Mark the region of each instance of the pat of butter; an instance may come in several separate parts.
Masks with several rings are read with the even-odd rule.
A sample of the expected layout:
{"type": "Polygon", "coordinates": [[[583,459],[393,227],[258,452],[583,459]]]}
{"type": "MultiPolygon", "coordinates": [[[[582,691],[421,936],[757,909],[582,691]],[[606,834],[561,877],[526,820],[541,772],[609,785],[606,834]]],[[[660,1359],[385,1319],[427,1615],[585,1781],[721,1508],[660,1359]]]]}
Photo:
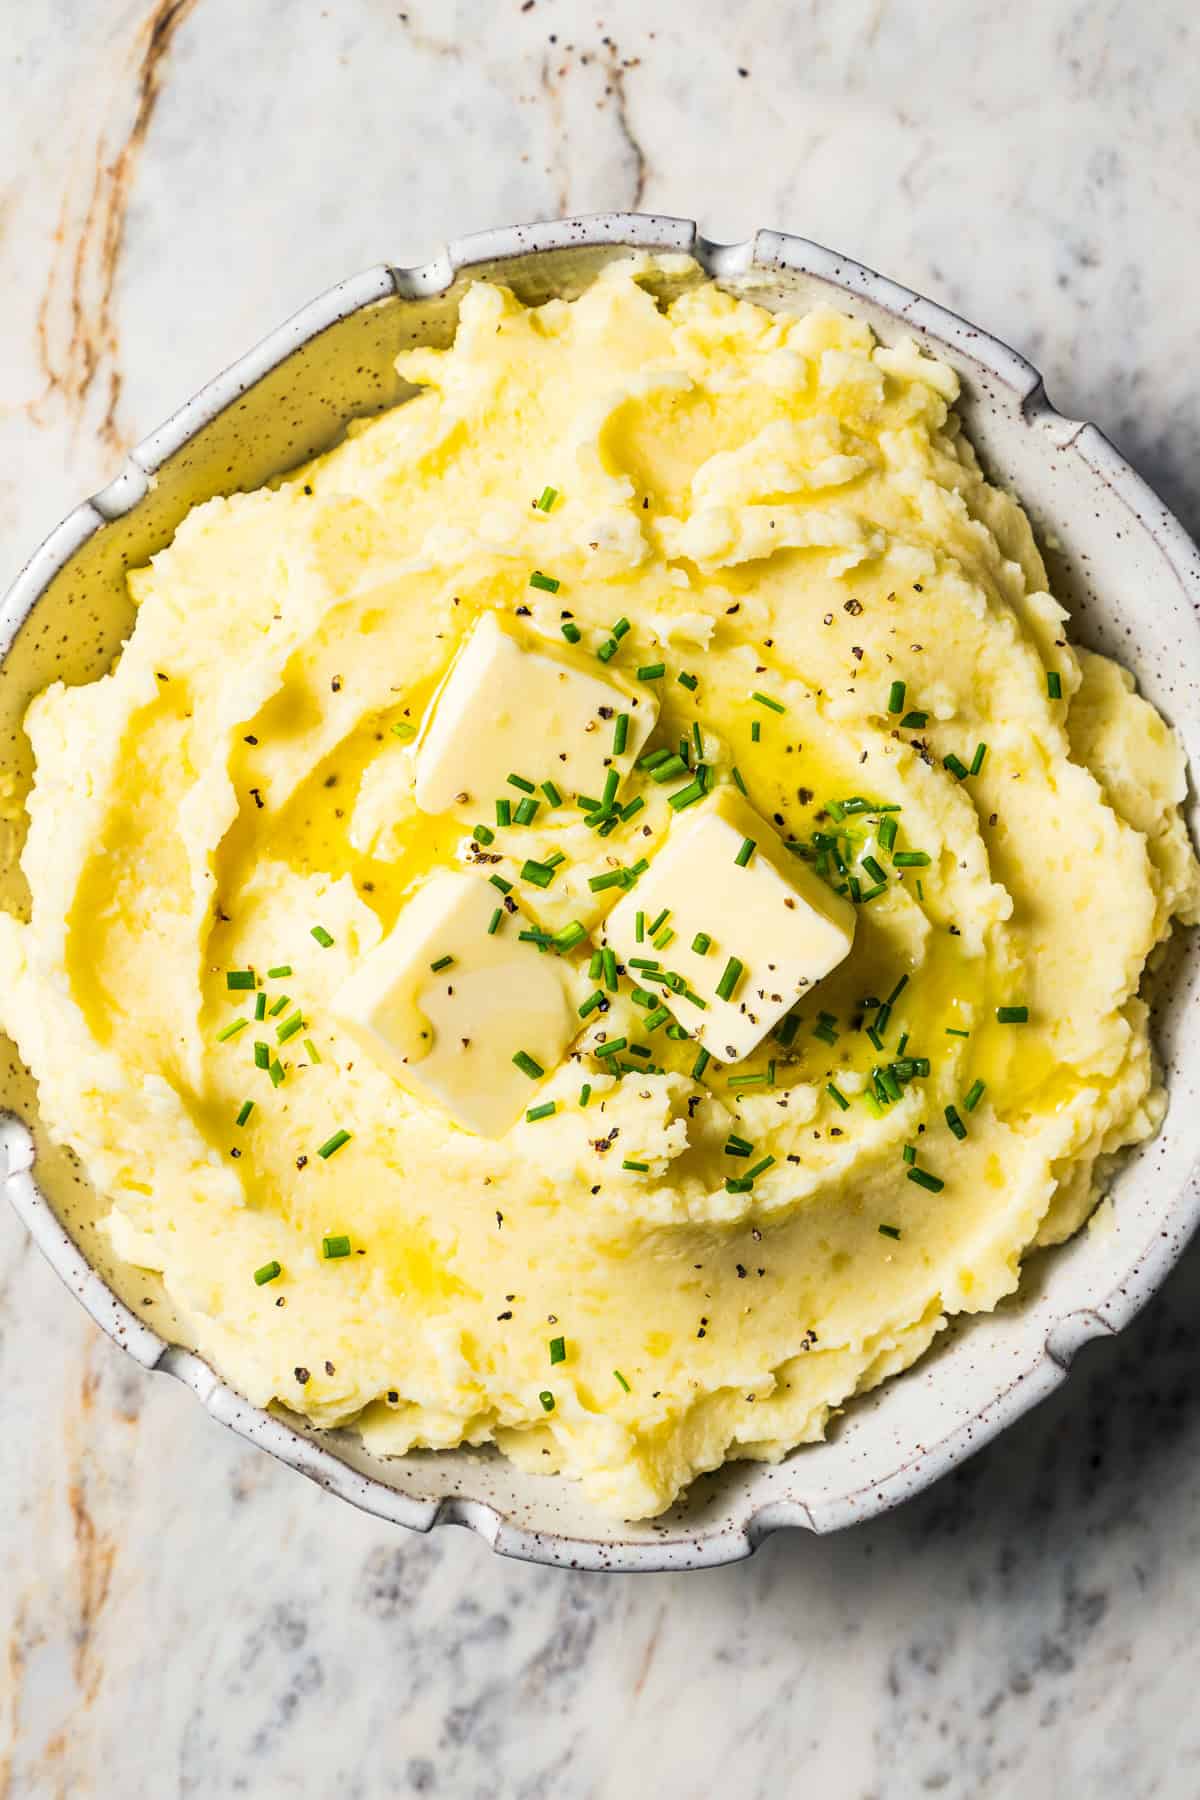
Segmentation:
{"type": "Polygon", "coordinates": [[[415,799],[426,813],[448,812],[492,825],[496,798],[508,798],[515,813],[524,793],[506,783],[510,772],[533,784],[540,814],[544,817],[548,804],[539,787],[549,780],[567,800],[581,794],[601,798],[610,765],[626,775],[654,727],[659,707],[647,687],[637,691],[618,676],[600,675],[595,660],[548,644],[534,647],[488,612],[475,625],[434,698],[417,746],[415,799]],[[627,736],[621,756],[612,754],[617,717],[628,714],[627,736]]]}
{"type": "Polygon", "coordinates": [[[729,1063],[747,1057],[798,1000],[843,960],[852,947],[856,920],[853,905],[833,892],[805,863],[791,857],[774,830],[732,787],[724,787],[674,822],[667,841],[637,885],[606,918],[605,933],[620,958],[651,957],[686,979],[689,989],[707,1003],[703,1010],[665,986],[654,991],[713,1057],[729,1063]],[[643,912],[647,926],[668,908],[665,924],[675,935],[661,950],[635,936],[637,912],[643,912]],[[727,1000],[717,993],[732,958],[739,962],[727,1000]],[[700,933],[711,941],[703,953],[692,946],[700,933]]]}
{"type": "Polygon", "coordinates": [[[502,1135],[536,1096],[538,1080],[513,1063],[518,1054],[550,1074],[578,1031],[561,959],[517,938],[522,919],[503,910],[497,931],[487,930],[502,897],[481,875],[451,873],[430,879],[404,907],[389,935],[361,961],[333,997],[331,1010],[338,1024],[355,1039],[411,1094],[437,1104],[467,1131],[490,1138],[502,1135]]]}

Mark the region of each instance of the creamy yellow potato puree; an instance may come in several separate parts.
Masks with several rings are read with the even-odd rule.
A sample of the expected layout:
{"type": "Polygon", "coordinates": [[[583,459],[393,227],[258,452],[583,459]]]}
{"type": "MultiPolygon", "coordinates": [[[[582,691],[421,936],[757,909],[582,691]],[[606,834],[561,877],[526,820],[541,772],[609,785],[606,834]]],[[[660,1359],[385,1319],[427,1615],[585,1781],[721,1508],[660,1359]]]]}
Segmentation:
{"type": "MultiPolygon", "coordinates": [[[[151,565],[130,575],[137,627],[107,678],[41,694],[27,720],[38,763],[25,858],[32,922],[0,915],[0,1017],[39,1079],[42,1116],[111,1202],[110,1233],[122,1256],[161,1273],[200,1350],[255,1403],[281,1402],[324,1425],[354,1422],[373,1451],[494,1442],[526,1470],[566,1472],[607,1513],[650,1517],[725,1458],[776,1458],[819,1437],[848,1398],[913,1363],[953,1313],[989,1309],[1016,1287],[1024,1254],[1073,1233],[1094,1207],[1108,1154],[1153,1132],[1164,1113],[1138,980],[1174,917],[1197,918],[1197,869],[1179,813],[1185,770],[1179,742],[1114,664],[1071,646],[1021,507],[984,480],[955,414],[952,370],[833,311],[778,317],[701,284],[663,308],[633,262],[609,269],[578,301],[526,309],[499,285],[469,289],[453,349],[406,352],[399,367],[423,391],[274,489],[199,505],[151,565]],[[489,1137],[467,1129],[342,1024],[347,988],[425,882],[458,874],[490,885],[505,942],[562,985],[569,1041],[489,1137]],[[558,786],[558,727],[531,730],[529,761],[422,810],[414,790],[430,701],[474,627],[491,614],[526,657],[543,647],[648,700],[654,728],[621,763],[616,799],[558,786]],[[644,916],[636,894],[674,834],[738,790],[763,826],[744,872],[790,869],[845,907],[853,938],[753,1049],[728,1061],[667,977],[716,983],[737,948],[729,869],[687,864],[687,932],[644,916]],[[618,945],[604,921],[626,907],[618,945]]],[[[427,772],[431,795],[502,702],[520,709],[523,688],[484,677],[470,706],[438,727],[451,762],[427,772]]],[[[461,949],[416,995],[431,1016],[486,927],[475,887],[450,884],[461,949]]],[[[772,941],[745,946],[737,1022],[769,1002],[772,941]]],[[[504,1010],[486,1023],[471,1082],[511,1081],[504,1010]]]]}

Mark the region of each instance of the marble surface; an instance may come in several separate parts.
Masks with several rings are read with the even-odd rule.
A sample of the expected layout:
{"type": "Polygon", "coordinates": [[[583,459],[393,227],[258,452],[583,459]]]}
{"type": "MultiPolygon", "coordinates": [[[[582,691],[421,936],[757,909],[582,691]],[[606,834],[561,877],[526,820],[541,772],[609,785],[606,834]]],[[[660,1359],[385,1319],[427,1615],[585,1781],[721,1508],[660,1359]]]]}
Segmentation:
{"type": "MultiPolygon", "coordinates": [[[[1200,1252],[1121,1340],[1086,1350],[1067,1389],[944,1484],[892,1516],[835,1539],[775,1538],[752,1563],[701,1576],[579,1577],[500,1561],[465,1532],[414,1538],[353,1513],[217,1429],[180,1386],[147,1378],[93,1329],[6,1215],[0,1240],[0,1796],[576,1796],[827,1795],[837,1800],[1074,1795],[1140,1800],[1200,1793],[1200,1718],[1193,1702],[1200,1596],[1200,1252]]],[[[0,112],[0,576],[4,581],[69,504],[115,472],[122,449],[258,335],[323,286],[369,262],[422,260],[450,233],[562,212],[624,205],[694,215],[717,238],[772,224],[832,243],[963,311],[1029,353],[1065,412],[1098,420],[1196,530],[1200,527],[1200,368],[1194,355],[1200,156],[1193,87],[1200,32],[1188,0],[1057,0],[1000,8],[974,0],[742,0],[412,0],[406,11],[380,0],[41,0],[6,9],[6,101],[0,112]]]]}

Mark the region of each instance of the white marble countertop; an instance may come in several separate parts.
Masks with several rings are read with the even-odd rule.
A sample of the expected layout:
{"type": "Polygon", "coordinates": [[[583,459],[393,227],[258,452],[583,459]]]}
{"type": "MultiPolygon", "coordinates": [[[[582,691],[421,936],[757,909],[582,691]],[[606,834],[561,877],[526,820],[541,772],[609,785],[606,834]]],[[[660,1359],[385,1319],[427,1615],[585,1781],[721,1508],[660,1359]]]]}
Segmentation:
{"type": "MultiPolygon", "coordinates": [[[[1065,1390],[943,1485],[888,1518],[834,1539],[774,1538],[752,1563],[701,1576],[584,1577],[502,1562],[465,1532],[415,1538],[354,1513],[218,1429],[180,1386],[147,1378],[90,1325],[7,1215],[0,1236],[0,1796],[551,1796],[831,1795],[837,1800],[1071,1795],[1126,1800],[1200,1793],[1200,1717],[1192,1697],[1200,1615],[1200,1255],[1188,1257],[1161,1297],[1121,1340],[1087,1350],[1065,1390]]],[[[45,0],[6,11],[6,104],[0,111],[0,576],[5,582],[68,505],[114,473],[122,450],[223,364],[320,288],[372,261],[422,261],[446,236],[495,223],[622,205],[694,216],[716,238],[771,224],[824,240],[954,306],[1031,355],[1060,408],[1105,427],[1196,531],[1200,526],[1200,366],[1195,353],[1200,147],[1194,93],[1200,34],[1190,0],[1059,0],[1001,8],[974,0],[688,0],[335,0],[304,6],[269,0],[45,0]]]]}

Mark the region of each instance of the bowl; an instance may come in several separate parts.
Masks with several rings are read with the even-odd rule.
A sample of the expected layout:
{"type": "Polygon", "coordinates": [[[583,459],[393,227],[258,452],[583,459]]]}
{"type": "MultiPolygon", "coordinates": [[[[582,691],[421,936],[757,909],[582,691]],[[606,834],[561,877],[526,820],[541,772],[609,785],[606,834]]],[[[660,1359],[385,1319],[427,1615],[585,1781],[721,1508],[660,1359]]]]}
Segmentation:
{"type": "MultiPolygon", "coordinates": [[[[579,293],[606,263],[633,250],[682,254],[693,261],[663,277],[667,291],[709,275],[731,292],[778,311],[830,302],[866,320],[885,343],[910,335],[960,373],[964,423],[993,482],[1013,487],[1028,508],[1077,639],[1124,662],[1144,693],[1181,733],[1194,766],[1200,766],[1200,554],[1171,514],[1094,426],[1065,418],[1050,405],[1038,373],[1016,352],[933,303],[808,240],[766,231],[735,245],[711,244],[692,222],[637,214],[608,214],[474,234],[418,268],[375,267],[317,299],[214,381],[132,451],[119,477],[71,513],[36,553],[0,606],[0,764],[26,792],[32,760],[21,722],[28,700],[51,680],[91,681],[109,667],[132,623],[124,572],[164,546],[191,505],[216,493],[251,488],[333,444],[349,420],[398,403],[414,391],[394,373],[394,357],[409,345],[450,343],[463,289],[478,276],[503,280],[528,304],[579,293]]],[[[634,1526],[597,1517],[563,1478],[525,1475],[495,1453],[467,1449],[375,1459],[349,1431],[321,1432],[288,1413],[253,1408],[194,1353],[158,1279],[116,1262],[98,1223],[99,1203],[71,1154],[48,1143],[38,1122],[36,1089],[11,1043],[0,1043],[0,1184],[44,1253],[96,1322],[139,1363],[185,1382],[214,1418],[355,1506],[413,1529],[464,1523],[504,1555],[587,1569],[657,1570],[713,1566],[749,1555],[769,1532],[793,1525],[824,1533],[870,1517],[924,1488],[1057,1387],[1088,1339],[1120,1330],[1163,1280],[1198,1223],[1200,1145],[1200,957],[1178,932],[1150,980],[1156,1044],[1172,1098],[1163,1130],[1122,1160],[1101,1225],[1029,1260],[1019,1294],[993,1314],[955,1322],[917,1367],[849,1406],[824,1443],[799,1450],[778,1465],[735,1463],[697,1481],[682,1502],[658,1519],[634,1526]]],[[[19,824],[0,847],[0,905],[24,907],[19,824]]]]}

